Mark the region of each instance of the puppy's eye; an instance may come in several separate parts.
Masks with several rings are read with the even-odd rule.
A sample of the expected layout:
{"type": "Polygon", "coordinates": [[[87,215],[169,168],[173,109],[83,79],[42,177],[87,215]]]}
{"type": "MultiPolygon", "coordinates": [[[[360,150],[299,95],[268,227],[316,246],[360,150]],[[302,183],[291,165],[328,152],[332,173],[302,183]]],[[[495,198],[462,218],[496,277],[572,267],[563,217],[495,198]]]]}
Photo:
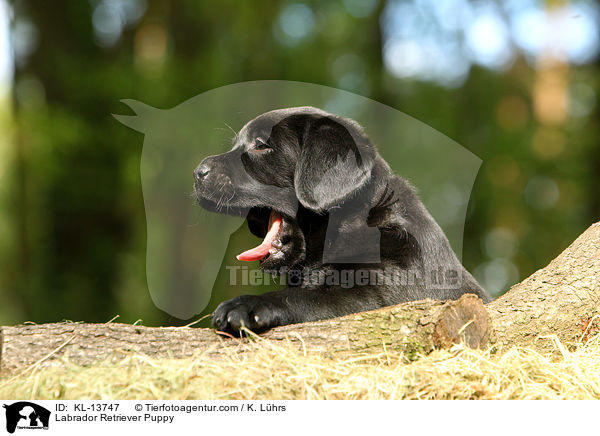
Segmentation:
{"type": "Polygon", "coordinates": [[[272,150],[272,147],[265,141],[261,139],[257,138],[255,141],[254,148],[256,150],[262,151],[267,150],[272,150]]]}

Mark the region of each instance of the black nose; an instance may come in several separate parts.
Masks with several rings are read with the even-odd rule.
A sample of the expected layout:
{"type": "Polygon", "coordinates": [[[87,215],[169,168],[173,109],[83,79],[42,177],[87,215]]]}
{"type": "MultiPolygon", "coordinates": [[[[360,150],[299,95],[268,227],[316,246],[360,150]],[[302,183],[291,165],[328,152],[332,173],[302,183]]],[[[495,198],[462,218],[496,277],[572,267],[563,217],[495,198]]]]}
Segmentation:
{"type": "Polygon", "coordinates": [[[206,164],[200,164],[194,171],[194,177],[197,182],[199,182],[209,173],[210,169],[206,164]]]}

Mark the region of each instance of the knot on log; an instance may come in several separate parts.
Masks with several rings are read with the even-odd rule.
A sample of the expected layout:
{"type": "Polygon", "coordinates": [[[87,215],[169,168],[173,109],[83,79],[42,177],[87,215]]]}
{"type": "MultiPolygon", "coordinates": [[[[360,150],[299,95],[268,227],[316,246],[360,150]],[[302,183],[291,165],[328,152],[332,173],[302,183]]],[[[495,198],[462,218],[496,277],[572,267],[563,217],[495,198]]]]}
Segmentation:
{"type": "Polygon", "coordinates": [[[441,348],[448,348],[456,343],[463,342],[472,348],[481,348],[488,344],[490,331],[490,323],[489,316],[485,308],[482,300],[474,294],[465,294],[458,300],[447,303],[442,310],[434,328],[433,337],[434,346],[441,348]]]}

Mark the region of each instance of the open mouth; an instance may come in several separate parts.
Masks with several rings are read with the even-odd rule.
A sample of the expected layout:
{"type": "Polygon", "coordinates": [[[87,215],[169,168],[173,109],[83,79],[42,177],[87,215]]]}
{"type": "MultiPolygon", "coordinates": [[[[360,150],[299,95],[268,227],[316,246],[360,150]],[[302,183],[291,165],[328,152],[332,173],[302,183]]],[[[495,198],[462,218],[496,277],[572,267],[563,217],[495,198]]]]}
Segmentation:
{"type": "Polygon", "coordinates": [[[266,259],[270,254],[274,254],[282,248],[282,243],[278,237],[282,227],[282,216],[277,212],[272,209],[269,216],[267,233],[261,244],[236,256],[237,259],[241,261],[253,261],[266,259]]]}

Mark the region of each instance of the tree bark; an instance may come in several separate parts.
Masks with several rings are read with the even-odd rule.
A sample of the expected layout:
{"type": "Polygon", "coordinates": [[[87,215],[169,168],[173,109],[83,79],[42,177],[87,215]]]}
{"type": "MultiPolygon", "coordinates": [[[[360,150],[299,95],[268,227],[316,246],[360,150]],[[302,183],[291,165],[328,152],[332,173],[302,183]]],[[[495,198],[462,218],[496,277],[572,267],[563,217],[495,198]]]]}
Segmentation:
{"type": "MultiPolygon", "coordinates": [[[[341,356],[352,356],[388,350],[402,351],[409,358],[428,353],[435,348],[446,348],[461,340],[472,348],[493,346],[499,348],[515,345],[532,347],[543,352],[555,350],[551,337],[555,336],[567,347],[575,347],[599,331],[600,293],[600,222],[593,225],[551,263],[512,288],[503,296],[485,306],[475,295],[465,295],[456,301],[423,300],[322,321],[278,327],[260,337],[275,343],[288,343],[303,350],[341,356]]],[[[55,323],[38,325],[32,324],[3,327],[0,331],[0,369],[4,373],[19,372],[38,365],[60,364],[64,359],[84,366],[103,360],[117,361],[129,355],[139,353],[155,358],[181,358],[201,354],[217,358],[226,354],[251,352],[249,341],[264,340],[257,337],[233,339],[215,334],[215,330],[185,327],[177,328],[159,328],[120,324],[55,323]]]]}
{"type": "Polygon", "coordinates": [[[542,337],[554,335],[565,345],[574,346],[586,340],[600,331],[600,255],[600,223],[596,223],[589,228],[546,267],[537,271],[520,283],[514,286],[505,294],[486,306],[494,325],[494,342],[504,346],[516,345],[523,346],[533,346],[537,349],[544,351],[554,348],[551,341],[542,337]]]}

